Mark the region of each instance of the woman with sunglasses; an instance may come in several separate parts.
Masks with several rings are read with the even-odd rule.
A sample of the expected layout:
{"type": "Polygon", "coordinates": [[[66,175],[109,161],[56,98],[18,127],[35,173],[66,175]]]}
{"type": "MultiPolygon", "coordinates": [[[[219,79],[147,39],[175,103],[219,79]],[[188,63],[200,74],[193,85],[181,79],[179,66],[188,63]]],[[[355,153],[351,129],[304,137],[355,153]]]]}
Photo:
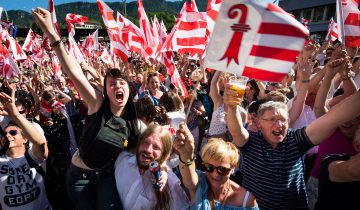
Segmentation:
{"type": "Polygon", "coordinates": [[[180,155],[180,170],[183,182],[185,187],[189,192],[192,205],[191,209],[201,209],[206,210],[210,209],[233,210],[258,210],[258,209],[254,195],[231,180],[230,181],[230,176],[234,171],[238,163],[239,156],[239,152],[235,145],[229,142],[226,142],[221,139],[213,139],[208,141],[203,147],[201,151],[201,155],[203,171],[199,171],[195,170],[194,155],[194,139],[186,125],[183,122],[177,132],[177,136],[174,142],[174,147],[180,155]]]}
{"type": "Polygon", "coordinates": [[[119,196],[116,188],[116,184],[114,174],[114,162],[121,151],[135,149],[141,124],[139,123],[129,88],[129,84],[126,79],[127,75],[118,69],[108,69],[104,81],[104,91],[102,92],[94,89],[83,73],[81,67],[73,56],[69,55],[56,32],[51,20],[51,14],[46,9],[38,8],[32,11],[37,24],[47,36],[60,61],[63,70],[74,83],[88,108],[88,112],[82,134],[79,140],[78,149],[72,157],[72,163],[67,173],[67,188],[69,196],[77,209],[85,209],[89,210],[96,209],[122,209],[119,196]]]}

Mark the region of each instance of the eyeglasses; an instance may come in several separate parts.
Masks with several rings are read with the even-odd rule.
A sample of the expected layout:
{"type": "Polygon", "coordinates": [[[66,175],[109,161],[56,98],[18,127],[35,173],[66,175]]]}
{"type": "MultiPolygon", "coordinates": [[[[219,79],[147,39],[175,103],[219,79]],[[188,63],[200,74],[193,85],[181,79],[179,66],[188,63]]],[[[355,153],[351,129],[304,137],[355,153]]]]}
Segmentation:
{"type": "Polygon", "coordinates": [[[19,110],[20,115],[21,114],[25,114],[26,110],[20,110],[22,111],[19,110]]]}
{"type": "Polygon", "coordinates": [[[260,118],[263,120],[271,123],[274,124],[279,121],[281,124],[286,124],[288,121],[288,119],[278,118],[270,118],[268,119],[264,118],[260,118]]]}
{"type": "Polygon", "coordinates": [[[222,176],[226,176],[230,173],[231,169],[229,168],[224,167],[220,166],[217,166],[217,167],[211,164],[207,163],[202,163],[202,167],[205,172],[207,172],[212,173],[216,168],[216,172],[220,175],[222,176]]]}
{"type": "Polygon", "coordinates": [[[8,134],[12,135],[10,136],[15,136],[19,133],[18,132],[17,130],[9,130],[7,133],[6,131],[4,132],[5,136],[8,134]]]}

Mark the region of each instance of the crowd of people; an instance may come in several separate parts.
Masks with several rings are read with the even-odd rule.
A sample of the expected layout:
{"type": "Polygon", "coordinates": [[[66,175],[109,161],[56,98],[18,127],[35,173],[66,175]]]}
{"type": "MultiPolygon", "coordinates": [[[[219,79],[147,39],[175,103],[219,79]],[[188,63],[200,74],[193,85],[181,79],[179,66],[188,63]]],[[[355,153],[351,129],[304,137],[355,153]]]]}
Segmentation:
{"type": "Polygon", "coordinates": [[[175,53],[176,66],[187,89],[187,94],[173,83],[165,66],[154,59],[147,59],[135,54],[117,68],[94,58],[81,64],[69,53],[54,28],[48,11],[38,7],[33,12],[37,25],[48,38],[60,62],[63,73],[62,77],[55,77],[50,66],[32,66],[27,69],[21,65],[21,73],[16,77],[9,79],[2,78],[0,98],[0,124],[1,128],[0,153],[0,209],[77,209],[82,210],[101,209],[199,209],[244,210],[269,209],[360,209],[357,199],[360,188],[360,61],[356,48],[346,48],[339,43],[329,44],[326,40],[320,45],[308,42],[288,75],[279,83],[266,82],[248,79],[244,97],[234,91],[228,81],[231,74],[204,68],[202,59],[193,60],[186,54],[175,53]]]}

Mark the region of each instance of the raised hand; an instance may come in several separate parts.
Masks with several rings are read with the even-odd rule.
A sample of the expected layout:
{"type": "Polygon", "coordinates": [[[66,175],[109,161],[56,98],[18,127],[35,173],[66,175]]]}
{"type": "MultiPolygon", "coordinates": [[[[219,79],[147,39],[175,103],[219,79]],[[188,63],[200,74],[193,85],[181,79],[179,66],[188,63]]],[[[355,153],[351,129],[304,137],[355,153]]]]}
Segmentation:
{"type": "Polygon", "coordinates": [[[187,126],[183,121],[179,126],[179,130],[176,133],[176,137],[173,144],[174,149],[178,152],[180,160],[184,162],[186,162],[190,160],[193,160],[195,146],[194,145],[194,139],[190,131],[187,126]]]}
{"type": "Polygon", "coordinates": [[[0,93],[0,100],[4,107],[2,108],[4,108],[3,113],[5,110],[7,114],[12,116],[16,114],[17,113],[19,113],[17,107],[15,105],[15,89],[12,87],[10,86],[6,87],[10,90],[11,94],[11,96],[10,96],[3,92],[0,93]]]}
{"type": "Polygon", "coordinates": [[[40,27],[43,32],[44,33],[48,35],[56,33],[53,24],[51,20],[51,15],[49,11],[39,7],[37,8],[32,10],[32,13],[35,19],[36,24],[40,27]]]}
{"type": "Polygon", "coordinates": [[[235,91],[230,88],[231,86],[228,82],[225,86],[223,100],[226,105],[233,106],[241,105],[243,98],[235,91]]]}

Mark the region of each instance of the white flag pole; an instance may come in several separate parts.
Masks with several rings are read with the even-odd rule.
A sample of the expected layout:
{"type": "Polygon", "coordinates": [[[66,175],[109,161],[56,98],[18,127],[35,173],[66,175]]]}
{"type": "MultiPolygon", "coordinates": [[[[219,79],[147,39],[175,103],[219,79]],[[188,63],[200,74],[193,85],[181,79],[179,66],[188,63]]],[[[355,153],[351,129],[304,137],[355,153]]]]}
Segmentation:
{"type": "Polygon", "coordinates": [[[338,35],[340,35],[342,40],[341,40],[345,48],[345,36],[344,25],[344,21],[342,5],[342,0],[337,0],[337,7],[338,5],[337,9],[338,23],[340,34],[338,35]]]}

